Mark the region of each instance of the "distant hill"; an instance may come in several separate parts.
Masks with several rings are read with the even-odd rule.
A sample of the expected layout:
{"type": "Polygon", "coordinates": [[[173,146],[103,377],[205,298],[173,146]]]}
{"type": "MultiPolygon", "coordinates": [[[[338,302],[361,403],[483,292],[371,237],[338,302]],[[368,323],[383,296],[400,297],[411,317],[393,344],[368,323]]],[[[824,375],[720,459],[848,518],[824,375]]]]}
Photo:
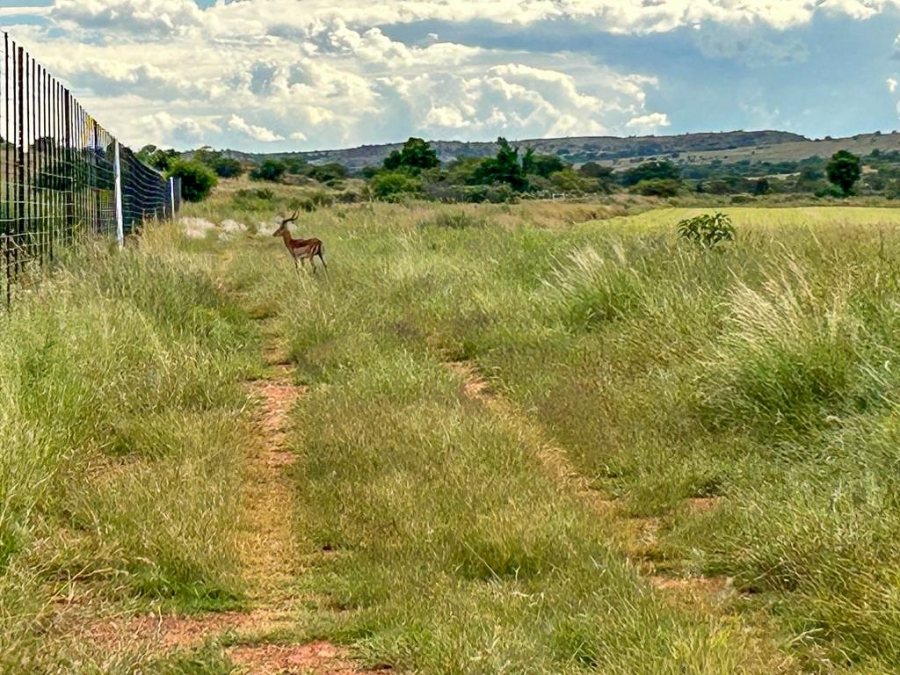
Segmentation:
{"type": "MultiPolygon", "coordinates": [[[[622,168],[648,160],[666,158],[679,163],[705,163],[717,160],[728,163],[744,160],[771,161],[800,160],[815,156],[828,157],[841,148],[865,156],[876,148],[882,151],[900,150],[900,136],[899,132],[866,134],[846,138],[813,140],[800,135],[787,132],[766,130],[637,137],[576,137],[511,141],[514,146],[533,149],[537,154],[553,154],[570,163],[581,164],[591,161],[622,168]]],[[[258,162],[265,158],[300,158],[315,164],[337,162],[354,171],[369,166],[380,165],[390,152],[402,148],[402,143],[367,145],[348,149],[266,154],[225,151],[226,155],[243,160],[258,162]]],[[[442,161],[446,163],[465,157],[484,157],[496,154],[497,145],[490,142],[430,141],[442,161]]]]}

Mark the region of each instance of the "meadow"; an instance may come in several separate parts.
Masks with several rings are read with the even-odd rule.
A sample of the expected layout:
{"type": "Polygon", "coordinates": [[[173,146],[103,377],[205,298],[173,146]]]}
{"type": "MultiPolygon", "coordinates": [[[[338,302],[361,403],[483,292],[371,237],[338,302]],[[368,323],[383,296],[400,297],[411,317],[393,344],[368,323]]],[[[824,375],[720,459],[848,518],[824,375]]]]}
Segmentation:
{"type": "Polygon", "coordinates": [[[225,188],[184,215],[212,222],[239,219],[250,231],[210,227],[187,236],[171,225],[151,227],[122,254],[87,247],[21,297],[3,325],[0,497],[0,662],[8,672],[112,672],[231,673],[239,644],[329,642],[345,646],[359,667],[430,673],[884,673],[900,668],[900,615],[897,476],[900,211],[874,208],[726,208],[737,229],[737,240],[707,250],[677,238],[677,221],[702,210],[619,200],[590,204],[535,202],[509,205],[341,204],[302,213],[293,232],[323,239],[329,274],[295,270],[275,231],[277,217],[304,198],[292,187],[261,198],[225,188]],[[243,381],[270,378],[274,351],[299,394],[289,411],[289,511],[270,514],[288,521],[299,565],[286,585],[298,602],[289,627],[249,637],[236,630],[166,654],[119,646],[99,652],[78,634],[85,622],[143,614],[239,611],[253,606],[253,581],[241,572],[241,469],[260,441],[243,381]]]}

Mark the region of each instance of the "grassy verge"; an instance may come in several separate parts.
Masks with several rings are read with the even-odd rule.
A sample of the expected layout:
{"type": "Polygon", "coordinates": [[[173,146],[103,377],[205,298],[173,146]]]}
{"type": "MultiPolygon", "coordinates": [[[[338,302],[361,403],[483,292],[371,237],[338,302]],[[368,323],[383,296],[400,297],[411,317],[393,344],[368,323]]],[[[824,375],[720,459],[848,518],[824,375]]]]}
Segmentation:
{"type": "Polygon", "coordinates": [[[608,672],[723,672],[783,669],[880,673],[900,665],[894,541],[899,510],[894,496],[897,296],[894,272],[900,251],[897,211],[872,209],[730,210],[740,230],[737,244],[721,251],[698,251],[674,241],[674,225],[687,210],[656,211],[633,218],[583,222],[521,207],[341,207],[307,216],[302,231],[325,239],[332,278],[296,277],[273,242],[244,243],[229,272],[233,283],[248,294],[258,314],[275,316],[303,381],[315,385],[298,414],[304,460],[296,478],[308,506],[298,516],[310,533],[305,545],[339,552],[312,575],[310,583],[335,592],[335,607],[358,610],[321,630],[355,642],[371,660],[437,672],[593,669],[608,672]],[[544,478],[518,434],[460,395],[460,384],[438,362],[469,359],[559,443],[600,491],[617,501],[617,520],[603,523],[544,478]],[[738,592],[709,617],[667,605],[608,546],[608,541],[619,541],[631,559],[672,576],[730,576],[738,592]],[[658,535],[636,544],[623,535],[651,518],[658,535]],[[784,654],[746,627],[768,627],[784,654]]]}
{"type": "Polygon", "coordinates": [[[304,580],[307,587],[331,598],[328,611],[308,634],[352,642],[366,662],[426,672],[544,672],[677,673],[772,672],[774,649],[735,620],[671,605],[609,547],[595,511],[564,490],[543,470],[534,448],[522,442],[523,429],[501,419],[463,394],[463,383],[439,362],[466,354],[466,339],[479,340],[478,329],[495,323],[485,312],[504,307],[505,330],[514,331],[532,319],[504,301],[528,288],[540,292],[541,281],[529,278],[535,265],[551,271],[553,260],[531,255],[550,246],[559,235],[531,228],[492,231],[456,212],[433,221],[435,214],[376,207],[353,218],[315,220],[331,254],[330,278],[296,275],[273,241],[244,241],[230,266],[229,279],[244,294],[256,314],[273,316],[302,381],[314,386],[298,405],[296,445],[303,458],[296,468],[304,551],[330,551],[304,580]],[[521,273],[520,283],[486,287],[501,254],[521,273]]]}
{"type": "Polygon", "coordinates": [[[0,619],[0,670],[7,672],[130,672],[134,668],[148,668],[153,672],[217,672],[129,652],[127,645],[114,648],[84,634],[95,620],[153,606],[185,610],[233,605],[242,593],[236,567],[234,532],[239,516],[235,497],[243,451],[251,437],[241,411],[246,401],[236,382],[255,365],[255,335],[248,317],[223,295],[213,280],[214,258],[181,250],[182,239],[172,227],[147,232],[137,249],[111,256],[102,250],[80,250],[0,321],[0,619]]]}

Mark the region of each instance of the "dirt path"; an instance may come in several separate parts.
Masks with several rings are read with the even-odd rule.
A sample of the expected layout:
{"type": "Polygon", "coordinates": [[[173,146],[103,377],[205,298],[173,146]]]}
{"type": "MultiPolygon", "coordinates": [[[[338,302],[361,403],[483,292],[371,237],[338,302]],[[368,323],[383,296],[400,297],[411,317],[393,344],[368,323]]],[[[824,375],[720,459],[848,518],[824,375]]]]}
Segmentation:
{"type": "MultiPolygon", "coordinates": [[[[612,545],[629,559],[651,584],[680,603],[701,607],[705,611],[721,606],[734,591],[726,578],[675,577],[659,572],[653,562],[644,558],[643,552],[655,547],[659,521],[655,518],[627,518],[623,516],[616,501],[605,498],[574,465],[565,450],[548,439],[544,430],[513,402],[492,392],[490,385],[472,364],[464,362],[445,362],[445,366],[464,379],[463,388],[465,395],[485,406],[512,431],[517,434],[522,445],[530,450],[561,489],[575,495],[607,521],[617,520],[621,524],[611,529],[613,537],[612,545]]],[[[714,508],[715,500],[691,500],[691,508],[698,510],[714,508]]]]}
{"type": "Polygon", "coordinates": [[[276,347],[265,353],[272,376],[248,384],[249,395],[258,402],[259,444],[247,464],[241,498],[245,517],[241,534],[241,562],[247,597],[254,609],[248,612],[226,615],[211,615],[199,621],[181,620],[180,629],[210,622],[211,633],[229,632],[233,646],[226,650],[230,658],[243,672],[262,675],[327,674],[349,675],[360,672],[347,660],[345,651],[327,642],[292,644],[285,639],[296,626],[304,597],[295,590],[295,580],[302,572],[303,558],[297,548],[293,527],[296,513],[290,472],[297,458],[288,445],[291,408],[306,389],[292,382],[291,369],[284,364],[285,358],[276,347]]]}
{"type": "Polygon", "coordinates": [[[254,382],[249,385],[251,396],[259,401],[261,416],[259,423],[261,446],[255,456],[248,462],[242,497],[246,517],[241,545],[241,554],[243,577],[248,587],[248,595],[251,602],[268,604],[282,596],[296,574],[301,571],[298,567],[299,560],[292,528],[294,509],[294,498],[290,483],[290,470],[296,460],[286,443],[289,430],[289,411],[304,390],[291,383],[289,373],[285,367],[276,367],[276,378],[254,382]]]}
{"type": "Polygon", "coordinates": [[[488,384],[473,365],[463,362],[446,362],[445,366],[464,379],[464,392],[470,398],[479,402],[489,409],[519,435],[520,441],[524,446],[532,449],[546,471],[564,489],[577,495],[599,512],[606,512],[615,507],[615,503],[604,498],[576,468],[565,451],[547,440],[543,431],[538,424],[530,420],[516,405],[504,398],[493,393],[488,384]]]}
{"type": "Polygon", "coordinates": [[[195,649],[211,642],[230,645],[223,649],[240,672],[255,675],[352,675],[362,672],[349,661],[345,650],[323,641],[307,643],[291,638],[301,632],[306,603],[311,599],[296,590],[298,577],[302,574],[304,557],[297,548],[294,527],[296,521],[291,474],[296,456],[289,446],[291,408],[307,389],[293,383],[290,369],[277,348],[266,352],[269,377],[246,383],[248,397],[256,403],[257,443],[251,448],[244,470],[240,499],[244,516],[239,534],[240,560],[248,610],[237,612],[213,612],[195,615],[163,615],[125,616],[99,622],[87,628],[85,637],[96,644],[160,654],[195,649]]]}

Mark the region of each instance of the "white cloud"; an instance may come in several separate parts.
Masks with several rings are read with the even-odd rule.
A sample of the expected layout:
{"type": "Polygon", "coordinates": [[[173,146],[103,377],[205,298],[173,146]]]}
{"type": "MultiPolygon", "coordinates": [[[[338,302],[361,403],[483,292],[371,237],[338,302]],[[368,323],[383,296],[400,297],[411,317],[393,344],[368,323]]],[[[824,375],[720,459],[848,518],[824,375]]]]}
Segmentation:
{"type": "Polygon", "coordinates": [[[248,124],[242,117],[232,114],[228,122],[228,129],[241,133],[257,141],[264,143],[269,143],[284,140],[284,138],[267,128],[260,126],[248,124]]]}
{"type": "MultiPolygon", "coordinates": [[[[646,33],[716,23],[728,39],[711,42],[708,36],[721,31],[697,31],[703,53],[749,62],[777,52],[778,62],[802,61],[806,53],[791,39],[751,37],[750,30],[759,23],[780,30],[811,21],[816,13],[865,20],[900,4],[900,0],[474,0],[401,0],[379,4],[368,0],[247,0],[218,3],[201,11],[193,0],[55,0],[53,7],[27,13],[44,15],[48,26],[21,26],[16,34],[27,37],[29,49],[56,74],[72,84],[86,107],[129,144],[208,144],[241,148],[308,149],[402,140],[410,134],[477,141],[503,134],[511,138],[653,131],[669,124],[668,116],[647,102],[658,82],[651,74],[612,69],[585,56],[483,48],[444,41],[435,32],[414,44],[392,39],[384,25],[434,20],[452,23],[474,21],[524,25],[566,19],[587,22],[601,32],[646,33]]],[[[13,14],[3,7],[0,17],[13,14]]]]}
{"type": "Polygon", "coordinates": [[[898,79],[892,78],[888,78],[886,82],[890,93],[896,93],[898,86],[898,79]]]}
{"type": "Polygon", "coordinates": [[[41,16],[46,16],[50,12],[52,8],[47,6],[31,6],[19,5],[21,6],[5,7],[0,7],[0,19],[7,17],[41,16]]]}
{"type": "Polygon", "coordinates": [[[137,124],[144,129],[144,133],[149,137],[167,137],[186,144],[196,144],[201,143],[206,134],[212,132],[221,132],[221,128],[215,121],[208,119],[197,119],[189,117],[176,117],[164,111],[138,118],[137,124]]]}
{"type": "Polygon", "coordinates": [[[634,117],[626,122],[625,128],[642,133],[652,133],[662,127],[667,127],[671,125],[667,115],[663,113],[652,113],[650,114],[634,117]]]}
{"type": "MultiPolygon", "coordinates": [[[[401,0],[396,2],[376,3],[369,0],[303,0],[249,0],[228,3],[220,2],[205,10],[199,10],[192,0],[56,0],[51,16],[59,22],[66,22],[86,28],[138,34],[148,30],[160,32],[180,31],[202,23],[204,33],[216,38],[253,35],[309,36],[328,23],[342,22],[353,32],[384,25],[432,20],[455,22],[482,20],[505,24],[524,24],[565,18],[594,21],[601,30],[613,32],[657,32],[707,22],[733,24],[762,23],[780,30],[810,22],[816,13],[867,20],[891,8],[900,7],[900,0],[688,0],[658,0],[654,2],[638,2],[634,0],[432,0],[401,0]]],[[[378,34],[351,36],[332,31],[337,42],[363,40],[376,47],[378,34]]]]}
{"type": "Polygon", "coordinates": [[[199,25],[204,15],[192,0],[56,0],[50,15],[57,22],[65,26],[120,32],[130,32],[138,35],[149,33],[156,35],[183,31],[190,26],[199,25]]]}
{"type": "MultiPolygon", "coordinates": [[[[514,138],[619,132],[629,119],[646,114],[646,91],[656,84],[654,77],[618,72],[573,54],[548,55],[501,51],[437,41],[412,46],[393,39],[376,27],[353,27],[342,18],[317,20],[289,37],[270,35],[241,37],[223,34],[221,16],[205,11],[201,17],[214,31],[169,31],[149,50],[143,38],[83,41],[74,36],[37,40],[32,50],[52,71],[74,85],[80,101],[126,143],[137,146],[149,143],[182,147],[203,144],[249,150],[261,147],[297,150],[402,140],[409,135],[480,140],[503,134],[514,138]]],[[[90,0],[81,10],[90,19],[112,8],[133,8],[139,0],[90,0]]],[[[248,25],[270,19],[271,13],[248,14],[259,2],[248,0],[241,12],[248,25]]],[[[150,0],[171,5],[170,12],[177,10],[180,0],[150,0]]],[[[225,14],[232,4],[214,8],[225,14]]]]}

